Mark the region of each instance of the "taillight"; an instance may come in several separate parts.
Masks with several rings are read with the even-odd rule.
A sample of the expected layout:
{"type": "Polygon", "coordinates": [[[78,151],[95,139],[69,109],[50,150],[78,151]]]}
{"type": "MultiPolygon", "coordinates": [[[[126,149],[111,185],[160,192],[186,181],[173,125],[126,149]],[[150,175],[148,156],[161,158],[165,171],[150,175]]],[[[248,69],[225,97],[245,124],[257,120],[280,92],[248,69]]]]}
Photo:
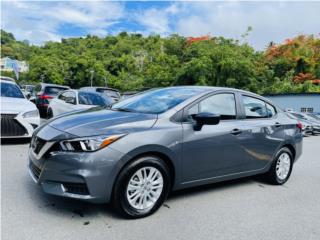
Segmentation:
{"type": "Polygon", "coordinates": [[[47,95],[40,95],[39,98],[42,99],[51,99],[54,97],[47,95]]]}
{"type": "Polygon", "coordinates": [[[302,130],[303,126],[302,123],[298,122],[297,124],[297,128],[301,130],[302,130]]]}

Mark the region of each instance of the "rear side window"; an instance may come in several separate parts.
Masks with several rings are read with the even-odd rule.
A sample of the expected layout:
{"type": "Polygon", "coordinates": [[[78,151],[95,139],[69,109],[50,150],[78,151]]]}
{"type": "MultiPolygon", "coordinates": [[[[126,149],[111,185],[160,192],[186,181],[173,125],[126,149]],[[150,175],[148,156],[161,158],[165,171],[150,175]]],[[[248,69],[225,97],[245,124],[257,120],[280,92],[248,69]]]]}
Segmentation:
{"type": "Polygon", "coordinates": [[[107,100],[107,99],[103,97],[98,94],[87,92],[80,92],[78,96],[79,100],[79,104],[88,105],[94,105],[103,106],[111,104],[111,102],[107,100]]]}
{"type": "Polygon", "coordinates": [[[191,116],[196,114],[200,112],[207,112],[220,115],[221,116],[221,120],[236,119],[236,105],[235,98],[234,94],[230,93],[226,93],[224,94],[217,94],[209,97],[203,100],[189,109],[188,111],[188,115],[191,116]]]}
{"type": "Polygon", "coordinates": [[[268,116],[265,102],[259,99],[247,96],[243,96],[243,102],[245,110],[245,114],[247,119],[261,118],[265,118],[268,116]]]}
{"type": "Polygon", "coordinates": [[[56,95],[60,92],[66,90],[66,88],[56,87],[46,87],[44,92],[46,93],[44,94],[52,95],[56,95]]]}

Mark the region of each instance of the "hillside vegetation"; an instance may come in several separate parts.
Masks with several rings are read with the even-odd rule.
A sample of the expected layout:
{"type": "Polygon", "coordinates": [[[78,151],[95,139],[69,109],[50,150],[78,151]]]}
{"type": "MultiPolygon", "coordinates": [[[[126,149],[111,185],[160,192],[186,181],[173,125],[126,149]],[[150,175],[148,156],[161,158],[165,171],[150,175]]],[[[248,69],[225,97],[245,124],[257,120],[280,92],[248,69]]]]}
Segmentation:
{"type": "MultiPolygon", "coordinates": [[[[219,37],[214,37],[204,41],[190,42],[182,36],[174,35],[165,38],[155,35],[145,37],[139,34],[130,34],[123,32],[116,36],[108,36],[101,38],[94,36],[88,36],[81,38],[62,39],[60,43],[56,42],[48,42],[41,46],[32,46],[26,41],[16,41],[13,35],[1,30],[1,57],[7,56],[15,59],[28,61],[30,65],[30,72],[21,75],[20,81],[29,82],[39,82],[42,77],[47,82],[69,85],[74,88],[89,85],[92,76],[94,85],[103,85],[106,79],[109,86],[125,91],[137,89],[178,85],[204,85],[234,87],[252,91],[261,94],[295,92],[320,92],[320,38],[311,35],[307,36],[300,35],[281,44],[270,43],[265,51],[256,51],[246,43],[242,43],[236,40],[219,37]]],[[[1,72],[4,75],[13,74],[1,72]]]]}

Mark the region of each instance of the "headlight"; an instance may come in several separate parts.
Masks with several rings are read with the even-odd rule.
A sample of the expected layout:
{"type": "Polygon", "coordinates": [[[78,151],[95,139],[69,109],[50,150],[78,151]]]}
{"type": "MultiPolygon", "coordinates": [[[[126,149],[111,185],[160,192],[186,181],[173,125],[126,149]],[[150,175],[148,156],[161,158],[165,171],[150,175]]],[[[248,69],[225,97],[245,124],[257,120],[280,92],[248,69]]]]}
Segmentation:
{"type": "Polygon", "coordinates": [[[60,142],[60,145],[63,151],[82,151],[89,152],[98,150],[107,146],[124,136],[123,134],[121,135],[103,136],[91,137],[68,140],[60,142]]]}
{"type": "Polygon", "coordinates": [[[26,112],[21,116],[24,118],[38,117],[39,115],[39,114],[38,110],[34,110],[32,111],[26,112]]]}

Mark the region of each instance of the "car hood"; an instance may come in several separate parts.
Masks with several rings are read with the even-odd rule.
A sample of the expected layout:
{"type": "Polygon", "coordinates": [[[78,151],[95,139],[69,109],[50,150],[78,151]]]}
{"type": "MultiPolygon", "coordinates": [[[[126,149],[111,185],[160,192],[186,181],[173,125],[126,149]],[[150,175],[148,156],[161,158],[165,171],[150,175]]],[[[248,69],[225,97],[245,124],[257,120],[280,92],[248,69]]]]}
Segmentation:
{"type": "Polygon", "coordinates": [[[37,109],[35,105],[35,104],[24,98],[17,98],[5,97],[1,97],[1,113],[14,113],[16,114],[22,112],[32,111],[37,109]]]}
{"type": "Polygon", "coordinates": [[[157,119],[157,115],[129,112],[121,112],[117,111],[98,108],[92,108],[87,110],[75,112],[58,117],[48,122],[48,125],[58,130],[63,131],[76,136],[80,137],[101,135],[126,134],[135,131],[142,131],[152,127],[157,119]]]}

